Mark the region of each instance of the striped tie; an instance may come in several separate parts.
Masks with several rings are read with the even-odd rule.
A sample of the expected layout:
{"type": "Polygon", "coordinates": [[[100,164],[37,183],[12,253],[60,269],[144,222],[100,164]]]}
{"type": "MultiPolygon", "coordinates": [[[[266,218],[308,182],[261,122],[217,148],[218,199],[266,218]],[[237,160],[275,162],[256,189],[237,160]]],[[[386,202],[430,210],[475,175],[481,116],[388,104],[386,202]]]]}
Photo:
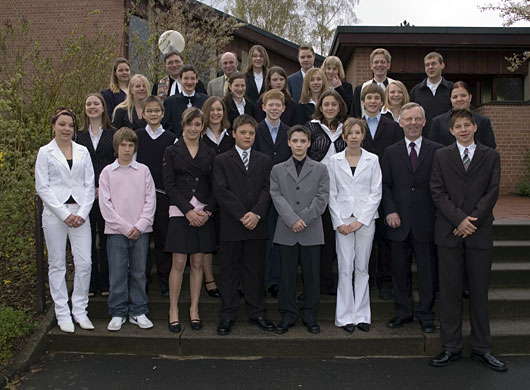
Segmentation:
{"type": "Polygon", "coordinates": [[[248,155],[247,151],[243,151],[242,154],[242,159],[245,169],[248,170],[249,161],[248,156],[248,155]]]}
{"type": "Polygon", "coordinates": [[[467,171],[469,167],[470,163],[471,160],[470,160],[468,148],[465,148],[463,158],[463,164],[465,171],[467,171]]]}

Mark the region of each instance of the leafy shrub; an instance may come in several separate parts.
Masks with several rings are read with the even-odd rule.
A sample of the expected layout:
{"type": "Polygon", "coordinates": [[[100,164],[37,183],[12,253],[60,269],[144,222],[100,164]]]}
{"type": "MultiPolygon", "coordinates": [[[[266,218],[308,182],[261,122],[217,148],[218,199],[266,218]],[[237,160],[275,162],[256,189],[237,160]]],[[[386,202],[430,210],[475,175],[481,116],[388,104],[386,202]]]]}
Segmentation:
{"type": "Polygon", "coordinates": [[[13,342],[17,339],[26,335],[37,325],[31,321],[31,317],[21,310],[17,310],[9,306],[0,306],[0,363],[7,361],[11,356],[11,350],[13,346],[13,342]]]}
{"type": "Polygon", "coordinates": [[[521,195],[528,197],[530,197],[530,148],[526,153],[523,159],[523,174],[521,178],[518,186],[518,190],[521,195]]]}

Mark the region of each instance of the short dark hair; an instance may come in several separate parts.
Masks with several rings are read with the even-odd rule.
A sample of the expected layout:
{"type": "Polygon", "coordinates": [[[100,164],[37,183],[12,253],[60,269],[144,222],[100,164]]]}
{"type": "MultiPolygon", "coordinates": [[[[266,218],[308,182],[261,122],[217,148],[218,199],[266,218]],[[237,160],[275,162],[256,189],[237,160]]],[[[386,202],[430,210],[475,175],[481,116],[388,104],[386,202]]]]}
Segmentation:
{"type": "Polygon", "coordinates": [[[470,120],[472,124],[476,125],[476,122],[473,116],[472,112],[466,109],[460,109],[456,110],[453,110],[451,113],[450,128],[453,129],[455,124],[456,120],[464,118],[466,118],[470,120]]]}
{"type": "Polygon", "coordinates": [[[149,94],[142,102],[142,107],[145,111],[145,107],[150,103],[157,103],[160,107],[163,113],[164,111],[164,106],[162,101],[158,96],[150,95],[149,94]]]}
{"type": "Polygon", "coordinates": [[[305,44],[301,44],[298,49],[298,55],[299,55],[301,50],[310,50],[313,54],[314,55],[315,53],[313,47],[311,45],[307,44],[303,43],[305,44]]]}
{"type": "Polygon", "coordinates": [[[123,127],[116,131],[113,137],[113,146],[116,156],[118,155],[118,151],[119,147],[123,141],[131,142],[134,143],[135,151],[137,151],[138,143],[138,138],[135,131],[127,127],[123,127]]]}
{"type": "Polygon", "coordinates": [[[180,52],[176,51],[172,51],[164,55],[164,63],[166,62],[168,58],[174,55],[177,55],[182,61],[182,56],[180,52]]]}
{"type": "Polygon", "coordinates": [[[204,130],[204,115],[202,111],[199,108],[195,107],[188,107],[182,114],[181,124],[182,128],[183,129],[185,125],[189,125],[196,118],[200,118],[203,124],[203,132],[204,130]]]}
{"type": "Polygon", "coordinates": [[[184,64],[179,71],[178,76],[178,78],[182,78],[182,74],[185,72],[189,72],[190,71],[194,72],[197,78],[198,78],[198,73],[196,69],[193,65],[189,64],[184,64]]]}
{"type": "Polygon", "coordinates": [[[242,114],[235,119],[233,123],[233,131],[237,131],[237,129],[241,126],[245,124],[249,124],[255,128],[257,127],[257,123],[255,119],[251,116],[247,114],[242,114]]]}
{"type": "Polygon", "coordinates": [[[288,129],[287,133],[287,137],[289,141],[294,133],[297,132],[301,132],[305,134],[307,136],[308,140],[311,140],[311,132],[306,126],[302,125],[295,125],[288,129]]]}

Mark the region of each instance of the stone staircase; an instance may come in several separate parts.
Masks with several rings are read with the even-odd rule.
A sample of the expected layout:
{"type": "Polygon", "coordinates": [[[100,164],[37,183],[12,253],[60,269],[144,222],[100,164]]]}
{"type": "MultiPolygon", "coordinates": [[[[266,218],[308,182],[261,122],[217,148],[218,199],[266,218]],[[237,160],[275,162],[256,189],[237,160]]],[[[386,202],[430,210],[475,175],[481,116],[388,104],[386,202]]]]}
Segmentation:
{"type": "MultiPolygon", "coordinates": [[[[200,311],[204,329],[197,332],[190,328],[187,316],[189,305],[189,291],[186,275],[179,307],[183,329],[180,334],[170,333],[167,328],[168,299],[160,297],[158,285],[153,281],[149,301],[149,318],[156,324],[152,330],[142,330],[127,322],[120,332],[108,332],[106,328],[109,318],[106,300],[100,296],[90,299],[89,314],[96,328],[96,331],[85,331],[76,327],[76,334],[64,334],[56,326],[48,332],[46,341],[48,351],[115,353],[178,356],[237,357],[315,357],[328,358],[342,356],[350,357],[369,356],[431,356],[440,350],[439,332],[427,335],[422,333],[417,321],[397,330],[388,329],[385,325],[386,321],[395,315],[393,303],[377,298],[377,290],[373,289],[371,302],[372,316],[372,326],[369,334],[357,330],[351,335],[334,326],[335,298],[322,294],[319,310],[319,323],[323,332],[317,335],[309,334],[300,321],[284,335],[264,332],[248,323],[242,302],[240,315],[230,335],[221,337],[216,334],[220,301],[201,292],[200,311]]],[[[494,352],[498,354],[530,354],[530,221],[496,221],[494,227],[495,245],[489,297],[489,305],[494,352]]],[[[277,300],[267,296],[268,317],[276,323],[280,318],[277,308],[277,300]]],[[[464,320],[464,334],[469,334],[469,324],[464,320]]],[[[467,300],[464,306],[464,317],[468,318],[467,300]]]]}

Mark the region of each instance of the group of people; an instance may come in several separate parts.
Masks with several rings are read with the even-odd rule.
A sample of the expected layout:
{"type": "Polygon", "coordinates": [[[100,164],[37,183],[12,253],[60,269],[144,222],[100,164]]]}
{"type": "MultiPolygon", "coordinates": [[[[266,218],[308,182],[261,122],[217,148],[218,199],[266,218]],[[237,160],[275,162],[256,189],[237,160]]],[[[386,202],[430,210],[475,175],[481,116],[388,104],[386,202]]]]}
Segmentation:
{"type": "Polygon", "coordinates": [[[403,83],[387,78],[392,59],[387,49],[375,49],[369,57],[373,78],[352,89],[339,57],[327,57],[320,68],[315,68],[313,47],[300,46],[298,56],[301,70],[289,76],[280,66],[270,66],[266,50],[258,44],[250,49],[245,73],[239,72],[237,55],[226,51],[220,58],[221,76],[210,81],[205,89],[194,66],[185,64],[177,51],[165,55],[167,75],[152,87],[142,74],[131,76],[126,58],[115,61],[109,89],[86,97],[83,127],[78,131],[77,118],[69,108],[59,107],[52,117],[53,140],[39,150],[36,165],[36,188],[44,203],[43,225],[48,251],[50,289],[60,330],[74,332],[74,320],[82,329],[94,329],[87,315],[88,298],[98,293],[108,297],[110,331],[119,331],[126,319],[142,328],[151,328],[147,304],[152,263],[148,255],[150,236],[154,238],[156,267],[162,296],[169,297],[168,330],[177,333],[182,329],[178,303],[186,264],[190,265],[190,327],[200,331],[199,298],[204,276],[207,293],[222,300],[217,334],[228,335],[237,319],[242,296],[249,321],[263,330],[285,334],[300,316],[309,333],[320,333],[317,314],[321,293],[337,296],[335,325],[349,332],[371,330],[370,287],[376,282],[380,299],[395,301],[396,315],[386,326],[397,329],[417,318],[424,333],[435,332],[433,304],[439,290],[442,353],[430,360],[431,366],[445,366],[462,356],[462,296],[469,289],[472,357],[501,372],[508,367],[492,354],[487,302],[492,255],[492,210],[499,193],[500,161],[490,120],[470,110],[472,95],[466,82],[451,82],[442,77],[443,57],[435,51],[424,56],[427,78],[408,92],[403,83]],[[65,240],[69,236],[76,270],[70,312],[65,281],[65,240]],[[266,316],[265,294],[279,298],[280,322],[275,325],[266,316]],[[414,307],[411,266],[413,258],[417,264],[419,303],[414,307]],[[219,251],[220,276],[218,287],[212,271],[212,254],[219,251]],[[300,264],[304,291],[297,296],[297,271],[300,264]],[[338,283],[332,270],[335,258],[338,264],[338,283]]]}

